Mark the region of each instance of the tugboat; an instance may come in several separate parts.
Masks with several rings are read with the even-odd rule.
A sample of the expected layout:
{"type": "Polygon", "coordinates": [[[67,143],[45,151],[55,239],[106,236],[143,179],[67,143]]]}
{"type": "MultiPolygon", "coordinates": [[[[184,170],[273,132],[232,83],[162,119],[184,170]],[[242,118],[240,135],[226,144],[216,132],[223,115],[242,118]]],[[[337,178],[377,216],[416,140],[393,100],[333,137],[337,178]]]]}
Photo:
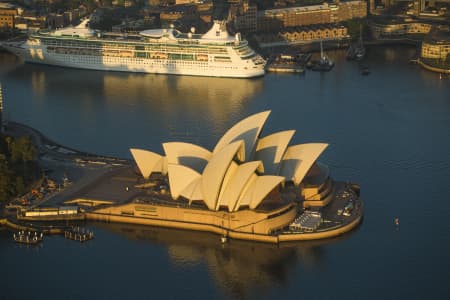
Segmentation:
{"type": "Polygon", "coordinates": [[[320,41],[321,56],[320,59],[312,63],[312,65],[311,70],[316,71],[330,71],[334,66],[334,62],[331,60],[324,54],[323,49],[322,41],[320,41]]]}
{"type": "Polygon", "coordinates": [[[19,243],[35,245],[39,243],[43,240],[43,232],[39,233],[35,231],[20,231],[18,232],[13,234],[13,238],[15,242],[19,243]]]}

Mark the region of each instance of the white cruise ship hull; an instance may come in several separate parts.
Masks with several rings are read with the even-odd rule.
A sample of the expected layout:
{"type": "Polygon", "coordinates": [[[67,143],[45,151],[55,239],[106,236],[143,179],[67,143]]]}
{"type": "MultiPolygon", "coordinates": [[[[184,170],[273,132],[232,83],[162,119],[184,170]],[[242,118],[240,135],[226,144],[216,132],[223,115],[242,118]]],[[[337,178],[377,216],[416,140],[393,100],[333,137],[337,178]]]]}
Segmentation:
{"type": "Polygon", "coordinates": [[[264,66],[249,63],[237,66],[232,66],[227,63],[189,61],[156,59],[111,57],[52,53],[48,52],[45,48],[40,45],[35,47],[26,44],[26,42],[21,44],[3,44],[2,46],[22,59],[26,62],[56,66],[91,70],[128,72],[164,74],[202,76],[215,77],[250,78],[264,76],[264,66]]]}

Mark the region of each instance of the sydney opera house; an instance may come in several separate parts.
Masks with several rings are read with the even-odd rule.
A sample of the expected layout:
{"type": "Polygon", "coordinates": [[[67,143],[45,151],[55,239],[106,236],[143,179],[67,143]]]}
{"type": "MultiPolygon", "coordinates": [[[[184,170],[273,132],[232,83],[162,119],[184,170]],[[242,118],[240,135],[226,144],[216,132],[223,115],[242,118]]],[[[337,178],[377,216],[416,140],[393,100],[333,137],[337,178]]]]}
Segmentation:
{"type": "Polygon", "coordinates": [[[283,241],[306,240],[331,237],[349,231],[361,222],[363,211],[363,206],[359,196],[359,188],[355,185],[334,181],[330,176],[328,167],[316,160],[329,145],[323,143],[289,144],[296,131],[289,130],[261,136],[262,129],[271,111],[265,111],[250,116],[239,122],[226,132],[211,151],[200,146],[183,142],[163,143],[164,154],[141,149],[130,149],[136,166],[119,175],[109,178],[122,178],[120,182],[108,182],[125,195],[120,201],[108,201],[107,197],[95,195],[80,195],[74,202],[90,202],[93,207],[87,213],[87,218],[101,221],[133,223],[193,230],[208,231],[232,238],[278,243],[283,241]]]}

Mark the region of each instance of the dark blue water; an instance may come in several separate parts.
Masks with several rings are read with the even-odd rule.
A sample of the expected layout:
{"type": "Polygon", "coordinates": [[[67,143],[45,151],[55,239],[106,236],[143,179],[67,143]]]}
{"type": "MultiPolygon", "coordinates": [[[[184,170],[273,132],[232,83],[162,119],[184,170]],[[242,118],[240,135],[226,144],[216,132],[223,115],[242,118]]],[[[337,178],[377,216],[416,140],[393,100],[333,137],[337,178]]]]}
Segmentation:
{"type": "Polygon", "coordinates": [[[365,221],[357,230],[339,239],[277,246],[235,241],[222,245],[215,235],[114,224],[91,224],[97,234],[94,241],[80,245],[57,236],[47,237],[40,248],[23,247],[12,242],[10,233],[0,230],[0,299],[154,299],[266,298],[341,299],[445,299],[450,297],[447,281],[450,276],[450,80],[408,63],[416,50],[406,47],[378,47],[369,49],[367,64],[372,74],[361,76],[357,63],[345,61],[345,52],[329,52],[336,61],[336,67],[328,73],[307,72],[304,76],[270,74],[263,78],[244,80],[97,72],[20,64],[8,55],[0,54],[0,79],[3,87],[6,117],[35,127],[57,142],[85,151],[127,157],[129,147],[143,147],[162,153],[161,141],[188,141],[212,148],[222,134],[236,122],[251,114],[268,109],[272,111],[262,135],[282,130],[297,129],[292,143],[327,142],[331,145],[319,159],[329,165],[334,178],[360,183],[365,204],[365,221]],[[401,221],[398,228],[392,223],[396,216],[401,221]]]}

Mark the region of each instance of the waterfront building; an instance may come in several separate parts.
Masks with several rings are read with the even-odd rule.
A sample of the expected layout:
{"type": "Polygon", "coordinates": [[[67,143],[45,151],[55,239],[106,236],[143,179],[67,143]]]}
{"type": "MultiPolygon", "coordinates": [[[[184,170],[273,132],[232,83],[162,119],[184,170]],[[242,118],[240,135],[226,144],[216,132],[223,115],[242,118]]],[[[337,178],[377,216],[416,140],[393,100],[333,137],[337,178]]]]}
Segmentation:
{"type": "Polygon", "coordinates": [[[14,27],[14,19],[18,14],[18,10],[16,6],[6,3],[0,3],[0,30],[5,29],[13,29],[14,27]]]}
{"type": "Polygon", "coordinates": [[[335,18],[334,22],[341,22],[347,20],[354,19],[363,18],[367,17],[367,2],[365,1],[340,1],[337,5],[337,9],[335,18]]]}
{"type": "Polygon", "coordinates": [[[136,164],[135,174],[128,169],[119,169],[107,176],[109,182],[98,180],[99,190],[87,191],[66,203],[92,206],[85,215],[89,219],[115,222],[134,223],[213,232],[235,238],[277,243],[283,241],[324,238],[340,234],[351,229],[360,222],[362,215],[362,205],[359,199],[359,190],[331,179],[328,167],[316,160],[327,147],[327,143],[310,143],[289,145],[296,130],[288,130],[261,136],[262,129],[271,111],[265,111],[245,118],[229,129],[220,139],[212,150],[187,142],[170,142],[162,144],[164,155],[146,150],[134,148],[130,150],[136,164]],[[322,216],[314,222],[313,226],[300,222],[310,208],[331,221],[322,223],[322,216]],[[349,212],[347,217],[337,216],[337,210],[350,204],[354,210],[349,212]],[[121,183],[110,182],[109,178],[122,178],[121,183]],[[122,198],[115,201],[110,199],[118,195],[122,198]],[[103,198],[101,190],[106,191],[107,196],[103,198]],[[288,226],[294,223],[302,226],[288,226]]]}
{"type": "Polygon", "coordinates": [[[367,3],[364,1],[348,1],[335,4],[324,3],[320,5],[305,6],[299,7],[288,7],[280,9],[276,9],[266,10],[258,12],[257,21],[257,27],[259,32],[274,32],[286,27],[294,27],[307,25],[333,23],[340,22],[355,18],[363,18],[367,16],[367,3]]]}
{"type": "Polygon", "coordinates": [[[286,28],[277,33],[256,34],[256,39],[261,47],[264,47],[276,45],[298,44],[316,42],[323,40],[337,40],[348,39],[349,37],[347,28],[341,24],[322,24],[318,25],[304,26],[286,28]]]}
{"type": "Polygon", "coordinates": [[[437,27],[432,30],[426,37],[422,43],[421,52],[421,57],[427,59],[435,59],[444,61],[449,60],[448,58],[450,51],[450,35],[448,26],[444,27],[437,27]]]}
{"type": "Polygon", "coordinates": [[[450,31],[448,26],[439,26],[432,29],[422,42],[421,49],[420,57],[419,61],[422,66],[430,70],[443,73],[450,73],[450,31]]]}
{"type": "Polygon", "coordinates": [[[177,21],[181,20],[182,19],[188,22],[191,22],[198,18],[197,10],[196,9],[195,5],[191,4],[185,4],[181,5],[178,5],[169,7],[160,12],[160,18],[161,24],[173,24],[177,21]]]}
{"type": "Polygon", "coordinates": [[[33,35],[25,42],[4,42],[3,47],[20,57],[29,62],[77,68],[100,70],[186,75],[247,78],[264,75],[265,61],[249,47],[248,42],[238,33],[233,36],[228,33],[225,22],[216,21],[208,32],[204,34],[197,34],[193,28],[190,33],[182,33],[174,28],[145,30],[136,35],[97,32],[88,28],[86,20],[77,27],[70,27],[52,31],[40,31],[33,35]]]}
{"type": "Polygon", "coordinates": [[[236,31],[241,32],[249,33],[257,31],[257,7],[255,4],[251,4],[248,0],[244,0],[236,3],[231,4],[229,11],[228,20],[230,20],[233,26],[236,31]]]}
{"type": "Polygon", "coordinates": [[[370,27],[372,31],[374,38],[378,39],[389,38],[394,38],[410,36],[416,36],[425,35],[429,33],[431,29],[432,25],[427,22],[419,21],[407,18],[408,19],[393,19],[379,18],[381,19],[376,19],[370,22],[370,27]]]}
{"type": "Polygon", "coordinates": [[[294,7],[279,9],[264,10],[259,12],[257,18],[257,27],[259,32],[269,32],[278,31],[282,28],[287,27],[292,27],[304,25],[327,23],[332,23],[331,16],[331,7],[326,3],[325,4],[302,7],[294,7]]]}
{"type": "Polygon", "coordinates": [[[41,15],[36,12],[37,11],[30,10],[26,10],[20,15],[15,17],[15,28],[22,31],[30,33],[34,33],[42,29],[45,29],[46,27],[47,20],[46,16],[41,15]]]}

